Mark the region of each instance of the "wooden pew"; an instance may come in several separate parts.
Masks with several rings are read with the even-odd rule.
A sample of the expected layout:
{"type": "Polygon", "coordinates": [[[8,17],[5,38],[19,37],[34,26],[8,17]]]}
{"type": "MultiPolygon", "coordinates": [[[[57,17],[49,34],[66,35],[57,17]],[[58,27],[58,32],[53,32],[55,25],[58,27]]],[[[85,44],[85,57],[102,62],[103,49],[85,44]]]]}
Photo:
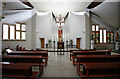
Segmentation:
{"type": "Polygon", "coordinates": [[[72,59],[73,53],[71,52],[76,51],[83,51],[81,50],[70,50],[70,61],[72,61],[72,59]]]}
{"type": "Polygon", "coordinates": [[[91,50],[84,49],[86,50],[70,50],[70,61],[72,61],[73,55],[73,51],[97,51],[94,49],[89,49],[91,50]]]}
{"type": "Polygon", "coordinates": [[[94,78],[95,76],[95,78],[100,77],[98,78],[103,77],[101,78],[108,77],[106,78],[110,77],[108,78],[119,77],[120,79],[120,63],[83,63],[83,72],[80,73],[80,77],[82,78],[86,78],[86,79],[90,78],[94,78]]]}
{"type": "Polygon", "coordinates": [[[43,59],[45,59],[45,62],[42,63],[45,63],[45,67],[47,64],[48,58],[48,53],[48,49],[37,49],[35,50],[25,50],[28,51],[47,51],[46,53],[47,53],[47,54],[43,54],[42,53],[43,59]]]}
{"type": "Polygon", "coordinates": [[[109,51],[74,51],[72,52],[73,54],[73,58],[72,56],[73,60],[73,65],[75,65],[75,59],[77,59],[77,55],[111,55],[111,52],[109,51]]]}
{"type": "Polygon", "coordinates": [[[40,54],[43,56],[43,64],[44,62],[46,67],[48,59],[48,50],[46,49],[38,49],[34,50],[24,50],[27,51],[46,51],[40,54]],[[46,53],[45,54],[45,52],[46,52],[46,53]],[[44,61],[45,59],[45,62],[44,61]]]}
{"type": "Polygon", "coordinates": [[[41,65],[42,61],[42,56],[29,56],[15,55],[6,55],[2,56],[2,62],[6,62],[17,63],[26,63],[24,64],[29,63],[32,65],[37,65],[35,64],[36,62],[38,66],[39,64],[39,74],[40,76],[43,72],[43,66],[41,65]]]}
{"type": "Polygon", "coordinates": [[[111,62],[109,63],[113,62],[120,63],[120,55],[77,55],[78,60],[77,67],[77,71],[80,76],[80,65],[84,63],[106,63],[111,62]]]}
{"type": "Polygon", "coordinates": [[[38,55],[42,56],[43,61],[45,58],[45,67],[47,65],[48,57],[48,52],[49,51],[45,50],[40,51],[34,50],[30,51],[13,51],[9,53],[6,54],[11,55],[33,55],[31,56],[35,55],[33,56],[37,55],[38,57],[38,55]]]}
{"type": "Polygon", "coordinates": [[[2,64],[2,69],[1,67],[2,73],[2,78],[25,78],[32,79],[36,79],[36,78],[38,74],[39,73],[34,71],[33,73],[32,68],[30,64],[17,64],[11,63],[9,64],[2,64]]]}

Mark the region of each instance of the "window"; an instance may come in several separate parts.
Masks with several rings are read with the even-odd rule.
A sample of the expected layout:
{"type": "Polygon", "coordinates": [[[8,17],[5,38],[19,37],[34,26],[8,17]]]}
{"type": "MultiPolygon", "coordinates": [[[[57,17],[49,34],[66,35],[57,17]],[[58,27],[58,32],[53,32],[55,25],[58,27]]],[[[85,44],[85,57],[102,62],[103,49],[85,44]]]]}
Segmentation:
{"type": "Polygon", "coordinates": [[[9,29],[8,31],[9,27],[9,25],[8,24],[4,24],[3,27],[3,39],[8,39],[9,36],[8,35],[9,31],[8,33],[9,29]]]}
{"type": "Polygon", "coordinates": [[[104,29],[100,28],[100,43],[106,43],[106,29],[104,29]]]}
{"type": "Polygon", "coordinates": [[[19,39],[25,40],[26,38],[26,25],[23,23],[17,23],[16,26],[16,39],[20,40],[19,39]]]}
{"type": "Polygon", "coordinates": [[[25,40],[26,38],[26,25],[23,23],[17,23],[16,25],[14,24],[3,23],[2,28],[2,39],[5,40],[25,40]]]}
{"type": "Polygon", "coordinates": [[[92,39],[96,42],[94,43],[99,43],[99,25],[92,25],[92,39]]]}
{"type": "Polygon", "coordinates": [[[110,35],[111,37],[110,32],[107,32],[107,41],[109,44],[110,41],[110,37],[111,39],[110,35]]]}
{"type": "Polygon", "coordinates": [[[111,32],[111,43],[115,42],[114,41],[114,34],[115,33],[111,32]]]}
{"type": "Polygon", "coordinates": [[[102,34],[103,36],[102,31],[102,29],[100,29],[100,43],[104,42],[102,40],[102,34]]]}
{"type": "Polygon", "coordinates": [[[10,39],[15,39],[15,26],[11,25],[10,28],[10,39]]]}
{"type": "Polygon", "coordinates": [[[113,43],[114,41],[114,33],[112,32],[107,32],[107,42],[109,43],[113,43]]]}
{"type": "Polygon", "coordinates": [[[106,29],[103,29],[103,39],[104,41],[102,42],[106,43],[106,29]]]}
{"type": "Polygon", "coordinates": [[[15,39],[15,26],[16,25],[12,24],[3,23],[2,28],[2,33],[3,31],[2,35],[2,39],[5,40],[11,40],[15,39]]]}
{"type": "Polygon", "coordinates": [[[99,25],[97,24],[93,24],[92,27],[92,40],[94,40],[96,44],[97,43],[113,43],[114,41],[114,33],[113,32],[109,32],[104,28],[99,28],[99,25]]]}

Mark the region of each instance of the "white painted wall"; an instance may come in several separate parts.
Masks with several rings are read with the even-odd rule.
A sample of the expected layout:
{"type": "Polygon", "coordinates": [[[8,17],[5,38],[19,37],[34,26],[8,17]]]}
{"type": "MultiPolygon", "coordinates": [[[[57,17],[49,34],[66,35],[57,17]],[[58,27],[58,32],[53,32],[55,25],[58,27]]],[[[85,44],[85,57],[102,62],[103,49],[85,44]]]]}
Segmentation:
{"type": "MultiPolygon", "coordinates": [[[[48,43],[48,40],[51,39],[52,41],[52,22],[51,13],[45,12],[37,12],[36,19],[36,48],[41,48],[41,43],[39,38],[45,38],[45,44],[48,43]]],[[[47,45],[43,45],[45,46],[47,45]]]]}
{"type": "Polygon", "coordinates": [[[90,42],[91,39],[91,35],[90,37],[91,34],[91,30],[90,21],[90,14],[86,12],[85,15],[85,47],[86,49],[90,49],[91,44],[91,40],[90,42]]]}
{"type": "Polygon", "coordinates": [[[2,46],[2,37],[1,39],[2,35],[1,37],[2,33],[2,26],[1,22],[2,18],[2,2],[0,0],[0,54],[1,56],[2,46]]]}
{"type": "MultiPolygon", "coordinates": [[[[66,42],[67,40],[69,42],[69,28],[70,20],[68,19],[67,18],[64,25],[63,26],[64,31],[63,29],[64,33],[64,40],[63,38],[64,42],[64,43],[65,48],[67,43],[66,42]]],[[[68,16],[68,18],[69,18],[69,17],[68,16]]],[[[68,43],[68,44],[69,44],[70,43],[68,43]]]]}
{"type": "Polygon", "coordinates": [[[116,2],[105,2],[100,5],[92,9],[92,13],[93,12],[99,16],[102,20],[114,27],[118,28],[119,27],[118,24],[118,3],[116,2]]]}
{"type": "MultiPolygon", "coordinates": [[[[18,44],[29,49],[32,49],[41,48],[41,45],[39,37],[40,38],[45,38],[45,44],[48,43],[48,40],[51,39],[53,44],[53,38],[55,34],[56,45],[57,47],[57,38],[56,40],[57,36],[58,27],[55,22],[54,24],[51,14],[52,13],[44,12],[37,12],[35,15],[35,11],[26,11],[28,12],[23,12],[7,16],[5,17],[7,18],[2,21],[6,23],[14,23],[15,21],[18,22],[26,22],[27,26],[27,41],[3,41],[3,46],[2,44],[3,48],[4,48],[9,45],[11,48],[15,49],[15,46],[18,44]]],[[[89,38],[85,39],[85,38],[88,33],[86,33],[88,29],[84,27],[88,27],[89,25],[89,20],[86,19],[90,18],[85,16],[86,15],[78,15],[71,13],[70,14],[70,15],[64,26],[63,25],[64,33],[65,35],[69,35],[68,38],[68,42],[71,39],[73,39],[73,44],[76,45],[76,38],[82,38],[80,42],[80,48],[82,49],[89,48],[89,38]],[[85,42],[86,41],[88,42],[85,42]]],[[[65,41],[65,46],[66,44],[66,38],[64,39],[65,41]]]]}
{"type": "Polygon", "coordinates": [[[57,24],[54,22],[52,22],[52,34],[57,34],[58,28],[57,24]]]}
{"type": "Polygon", "coordinates": [[[68,34],[69,32],[69,25],[70,21],[68,19],[67,21],[66,19],[65,24],[64,26],[63,24],[64,34],[68,34]]]}
{"type": "Polygon", "coordinates": [[[73,40],[73,44],[76,45],[76,38],[82,38],[80,42],[80,47],[81,49],[85,49],[85,16],[83,15],[78,15],[71,13],[70,14],[69,20],[70,18],[69,27],[69,40],[72,39],[73,40]]]}
{"type": "Polygon", "coordinates": [[[118,30],[119,36],[119,40],[120,38],[120,21],[119,23],[120,19],[120,0],[118,6],[119,6],[118,9],[118,19],[119,31],[118,30]]]}
{"type": "Polygon", "coordinates": [[[55,40],[55,47],[57,47],[57,42],[58,38],[57,40],[58,36],[57,38],[58,26],[57,25],[53,20],[52,25],[52,47],[54,47],[54,45],[53,41],[55,40]]]}
{"type": "Polygon", "coordinates": [[[31,46],[32,49],[36,49],[36,10],[33,10],[32,13],[32,28],[31,35],[32,39],[31,46]]]}
{"type": "MultiPolygon", "coordinates": [[[[89,18],[88,16],[86,19],[85,15],[78,15],[71,13],[70,13],[69,17],[64,26],[63,27],[65,38],[64,37],[65,46],[66,44],[66,40],[70,41],[68,40],[73,39],[73,44],[76,45],[76,38],[82,38],[80,42],[80,48],[83,49],[88,48],[89,50],[90,46],[89,48],[90,44],[89,46],[89,38],[85,39],[85,35],[89,33],[85,33],[86,31],[85,25],[87,27],[89,27],[89,20],[84,20],[89,18]],[[68,39],[66,39],[66,35],[68,35],[68,39]],[[84,24],[87,23],[86,25],[84,24]],[[88,41],[88,42],[84,42],[87,41],[88,41]]],[[[49,42],[48,41],[50,38],[52,41],[52,45],[53,47],[54,36],[55,38],[56,43],[55,45],[57,48],[57,37],[58,27],[56,23],[54,22],[53,21],[53,17],[52,19],[51,13],[45,12],[37,12],[36,16],[35,14],[36,22],[34,18],[33,20],[34,22],[32,23],[37,23],[32,25],[37,27],[33,27],[34,29],[36,28],[36,33],[35,30],[33,33],[34,36],[32,37],[36,36],[36,48],[41,48],[41,40],[38,38],[45,38],[45,44],[49,42]],[[34,35],[35,33],[36,35],[34,35]]],[[[88,28],[87,30],[89,30],[88,28]]]]}
{"type": "Polygon", "coordinates": [[[31,49],[31,40],[32,42],[31,38],[32,26],[32,18],[31,20],[32,16],[32,11],[30,10],[27,11],[25,11],[18,13],[5,16],[5,19],[2,20],[3,23],[6,23],[15,24],[15,22],[19,22],[26,23],[26,31],[27,29],[26,36],[26,41],[2,41],[2,47],[3,49],[8,46],[13,49],[15,50],[17,44],[18,45],[28,48],[26,49],[31,49]]]}

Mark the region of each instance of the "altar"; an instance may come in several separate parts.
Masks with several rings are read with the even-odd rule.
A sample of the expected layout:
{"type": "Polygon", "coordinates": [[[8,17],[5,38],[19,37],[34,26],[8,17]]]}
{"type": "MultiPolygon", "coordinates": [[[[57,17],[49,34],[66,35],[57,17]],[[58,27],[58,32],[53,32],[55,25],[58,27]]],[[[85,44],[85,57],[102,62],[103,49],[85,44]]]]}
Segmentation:
{"type": "Polygon", "coordinates": [[[64,55],[64,42],[57,42],[57,54],[60,55],[64,55]]]}

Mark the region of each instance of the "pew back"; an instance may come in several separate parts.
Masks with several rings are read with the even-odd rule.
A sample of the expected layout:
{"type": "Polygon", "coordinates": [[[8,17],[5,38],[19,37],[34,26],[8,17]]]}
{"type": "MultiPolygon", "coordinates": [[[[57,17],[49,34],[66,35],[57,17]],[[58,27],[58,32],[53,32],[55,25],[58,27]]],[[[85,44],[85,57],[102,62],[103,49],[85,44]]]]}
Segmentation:
{"type": "MultiPolygon", "coordinates": [[[[86,77],[86,78],[93,77],[120,77],[119,73],[120,75],[120,63],[83,63],[83,67],[84,65],[83,69],[83,73],[80,74],[83,75],[87,76],[86,77]]],[[[81,77],[82,77],[83,76],[81,76],[81,77]]]]}

